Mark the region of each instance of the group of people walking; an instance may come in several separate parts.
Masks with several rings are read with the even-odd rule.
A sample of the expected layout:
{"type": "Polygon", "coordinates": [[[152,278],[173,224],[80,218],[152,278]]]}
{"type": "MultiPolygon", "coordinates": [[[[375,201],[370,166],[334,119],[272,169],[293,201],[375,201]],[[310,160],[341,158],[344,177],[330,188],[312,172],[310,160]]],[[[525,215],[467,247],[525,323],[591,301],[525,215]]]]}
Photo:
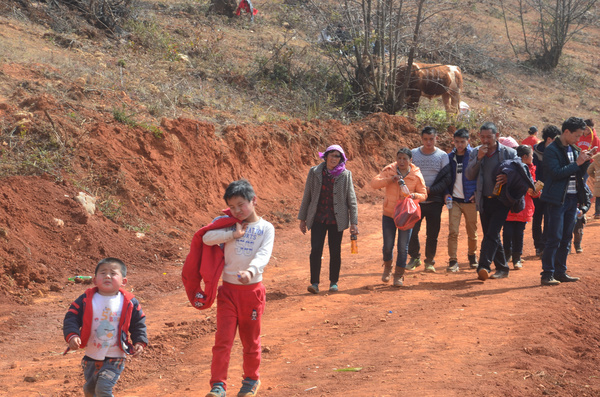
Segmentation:
{"type": "MultiPolygon", "coordinates": [[[[537,255],[542,259],[541,286],[551,286],[580,279],[567,274],[567,259],[573,238],[576,252],[582,252],[581,239],[586,213],[591,205],[592,194],[586,183],[588,176],[595,178],[597,166],[593,158],[600,144],[591,120],[572,117],[563,122],[561,129],[550,124],[543,129],[541,142],[537,138],[537,127],[531,127],[527,138],[519,145],[512,139],[500,138],[498,128],[491,122],[484,123],[479,130],[480,146],[471,147],[469,131],[461,128],[454,133],[454,147],[449,154],[436,147],[437,131],[428,125],[421,132],[422,145],[415,149],[401,148],[396,152],[396,159],[371,180],[371,188],[385,190],[382,215],[383,259],[382,281],[389,282],[393,277],[393,286],[403,286],[405,272],[424,264],[424,272],[436,272],[435,260],[444,203],[449,210],[448,261],[446,272],[459,271],[457,252],[460,224],[463,217],[467,234],[469,267],[476,270],[478,280],[507,278],[510,271],[522,268],[524,230],[527,223],[532,222],[532,235],[537,255]],[[412,200],[420,206],[420,219],[408,230],[394,221],[394,213],[402,200],[412,200]],[[424,255],[422,259],[419,234],[423,220],[426,224],[424,255]],[[482,238],[478,257],[477,213],[481,222],[482,238]],[[397,252],[394,266],[394,245],[397,252]]],[[[344,230],[350,227],[350,234],[358,234],[358,213],[351,172],[345,168],[347,158],[340,145],[331,145],[320,155],[324,162],[310,169],[298,217],[302,234],[311,229],[310,282],[308,292],[319,293],[321,262],[325,239],[328,235],[330,261],[330,291],[337,291],[341,264],[341,243],[344,230]]],[[[600,218],[600,209],[597,204],[595,218],[600,218]]],[[[595,188],[600,192],[600,183],[595,188]]]]}
{"type": "MultiPolygon", "coordinates": [[[[525,224],[531,220],[536,253],[542,257],[541,285],[548,286],[579,280],[567,273],[567,259],[575,229],[575,251],[580,252],[583,226],[592,196],[586,184],[587,177],[596,178],[598,157],[593,157],[600,145],[591,120],[572,117],[563,122],[561,130],[554,126],[544,128],[541,142],[510,147],[500,142],[497,126],[490,122],[484,123],[479,130],[480,145],[472,149],[469,143],[469,132],[463,128],[454,133],[454,147],[449,154],[436,147],[437,130],[426,126],[421,133],[422,145],[416,149],[399,148],[396,159],[371,180],[372,188],[385,190],[382,219],[383,253],[383,281],[403,286],[405,271],[422,265],[419,233],[422,222],[426,222],[424,268],[425,272],[436,272],[435,259],[444,202],[449,209],[448,272],[458,272],[457,248],[460,222],[463,214],[468,237],[468,261],[480,280],[509,277],[508,256],[512,257],[513,269],[520,269],[525,224]],[[412,220],[399,224],[398,209],[414,209],[412,220]],[[483,232],[480,253],[477,260],[477,211],[483,232]],[[499,237],[504,227],[504,243],[499,237]],[[496,272],[490,275],[492,262],[496,272]],[[394,245],[397,251],[394,267],[394,245]]],[[[251,184],[246,179],[229,183],[223,197],[229,208],[195,234],[182,271],[182,280],[189,300],[196,309],[203,310],[217,302],[217,329],[212,353],[210,389],[206,397],[226,397],[229,361],[236,332],[240,335],[243,348],[243,379],[237,397],[257,396],[261,384],[259,371],[261,360],[261,321],[266,302],[266,291],[261,277],[273,251],[275,228],[256,213],[257,198],[251,184]]],[[[123,287],[127,284],[127,267],[119,258],[105,258],[96,265],[91,287],[71,304],[64,320],[63,334],[69,350],[85,349],[82,365],[85,381],[83,388],[86,396],[110,395],[124,368],[127,354],[140,355],[148,344],[144,314],[137,299],[123,287]]],[[[342,146],[332,145],[319,155],[324,161],[309,170],[299,215],[301,233],[311,230],[310,281],[308,292],[319,293],[321,261],[326,236],[330,253],[329,291],[337,292],[341,265],[341,245],[344,229],[358,235],[358,208],[351,173],[346,167],[347,158],[342,146]]],[[[597,194],[595,218],[600,217],[597,194]]],[[[538,130],[531,128],[530,135],[534,136],[538,130]]],[[[600,183],[595,183],[595,190],[600,190],[600,183]]]]}

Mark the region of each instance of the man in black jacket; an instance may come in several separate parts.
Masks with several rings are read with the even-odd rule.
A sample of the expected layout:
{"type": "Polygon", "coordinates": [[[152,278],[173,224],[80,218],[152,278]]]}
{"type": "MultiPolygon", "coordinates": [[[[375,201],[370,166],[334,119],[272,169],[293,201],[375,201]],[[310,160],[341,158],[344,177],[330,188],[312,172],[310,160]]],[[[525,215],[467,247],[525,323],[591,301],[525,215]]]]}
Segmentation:
{"type": "MultiPolygon", "coordinates": [[[[535,209],[531,225],[533,239],[536,252],[536,256],[541,257],[545,244],[545,239],[542,231],[545,230],[547,222],[544,216],[545,207],[545,203],[538,198],[533,198],[535,209]]],[[[553,142],[556,136],[560,135],[560,130],[555,125],[547,125],[542,131],[542,137],[543,141],[534,146],[533,163],[536,167],[536,177],[537,181],[545,182],[543,170],[544,149],[553,142]]]]}
{"type": "Polygon", "coordinates": [[[582,151],[575,145],[587,126],[582,118],[572,117],[562,123],[562,133],[545,150],[543,163],[545,183],[540,200],[545,202],[546,208],[547,227],[545,231],[546,243],[542,257],[541,284],[545,286],[557,285],[563,282],[572,282],[580,279],[576,277],[572,277],[567,274],[566,260],[569,252],[579,203],[583,203],[587,200],[586,191],[583,186],[583,179],[595,150],[582,151]]]}

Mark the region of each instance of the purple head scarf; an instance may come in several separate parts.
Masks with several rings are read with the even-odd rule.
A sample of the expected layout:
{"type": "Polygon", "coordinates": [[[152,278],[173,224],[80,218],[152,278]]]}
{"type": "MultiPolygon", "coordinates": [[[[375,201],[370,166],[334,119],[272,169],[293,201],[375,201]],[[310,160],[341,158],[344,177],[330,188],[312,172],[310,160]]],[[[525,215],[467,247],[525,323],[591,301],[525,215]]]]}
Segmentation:
{"type": "Polygon", "coordinates": [[[333,177],[337,177],[339,175],[345,170],[345,166],[347,158],[341,146],[337,145],[331,145],[323,152],[319,152],[319,157],[325,160],[327,155],[331,151],[337,151],[342,155],[341,159],[337,166],[332,170],[328,171],[333,177]]]}

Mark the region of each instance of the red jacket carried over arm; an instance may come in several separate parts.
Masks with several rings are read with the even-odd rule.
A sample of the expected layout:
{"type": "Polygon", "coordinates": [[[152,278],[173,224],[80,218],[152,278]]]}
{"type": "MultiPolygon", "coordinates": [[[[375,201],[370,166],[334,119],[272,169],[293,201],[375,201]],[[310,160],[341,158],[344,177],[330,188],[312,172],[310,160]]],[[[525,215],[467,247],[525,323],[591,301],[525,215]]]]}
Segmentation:
{"type": "Polygon", "coordinates": [[[220,245],[209,246],[203,243],[203,235],[210,230],[226,228],[231,226],[240,221],[233,217],[229,209],[222,211],[228,216],[216,219],[196,232],[192,239],[190,251],[185,261],[182,271],[182,280],[189,300],[193,307],[200,310],[210,308],[215,300],[219,279],[223,271],[224,265],[224,257],[223,250],[220,245]],[[205,290],[202,289],[201,281],[204,281],[205,290]]]}

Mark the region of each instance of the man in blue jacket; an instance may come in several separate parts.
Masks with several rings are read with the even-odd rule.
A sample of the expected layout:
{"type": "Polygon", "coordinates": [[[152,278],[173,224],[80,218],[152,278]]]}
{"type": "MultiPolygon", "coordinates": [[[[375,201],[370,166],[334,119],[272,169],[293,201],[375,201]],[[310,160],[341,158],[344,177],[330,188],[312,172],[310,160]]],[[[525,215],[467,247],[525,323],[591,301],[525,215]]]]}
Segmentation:
{"type": "Polygon", "coordinates": [[[546,208],[545,216],[547,220],[547,227],[544,231],[546,242],[542,257],[542,263],[541,284],[545,286],[557,285],[563,282],[573,282],[580,279],[576,277],[572,277],[567,274],[566,260],[569,252],[579,203],[584,203],[586,192],[583,185],[583,176],[585,175],[594,151],[590,150],[581,151],[576,144],[586,128],[586,124],[582,118],[572,117],[562,123],[562,133],[545,149],[543,165],[545,182],[540,200],[545,202],[546,208]]]}
{"type": "Polygon", "coordinates": [[[447,272],[455,272],[459,271],[457,253],[459,230],[461,215],[464,215],[465,221],[465,226],[468,238],[468,260],[471,268],[476,268],[478,264],[476,256],[477,244],[477,211],[475,201],[475,194],[477,182],[466,178],[465,170],[468,166],[470,153],[473,150],[469,144],[469,133],[465,128],[457,130],[454,134],[454,149],[448,154],[451,171],[451,175],[452,181],[449,187],[449,190],[445,197],[447,203],[449,196],[452,200],[452,205],[449,209],[449,225],[448,246],[449,264],[447,268],[447,272]]]}

